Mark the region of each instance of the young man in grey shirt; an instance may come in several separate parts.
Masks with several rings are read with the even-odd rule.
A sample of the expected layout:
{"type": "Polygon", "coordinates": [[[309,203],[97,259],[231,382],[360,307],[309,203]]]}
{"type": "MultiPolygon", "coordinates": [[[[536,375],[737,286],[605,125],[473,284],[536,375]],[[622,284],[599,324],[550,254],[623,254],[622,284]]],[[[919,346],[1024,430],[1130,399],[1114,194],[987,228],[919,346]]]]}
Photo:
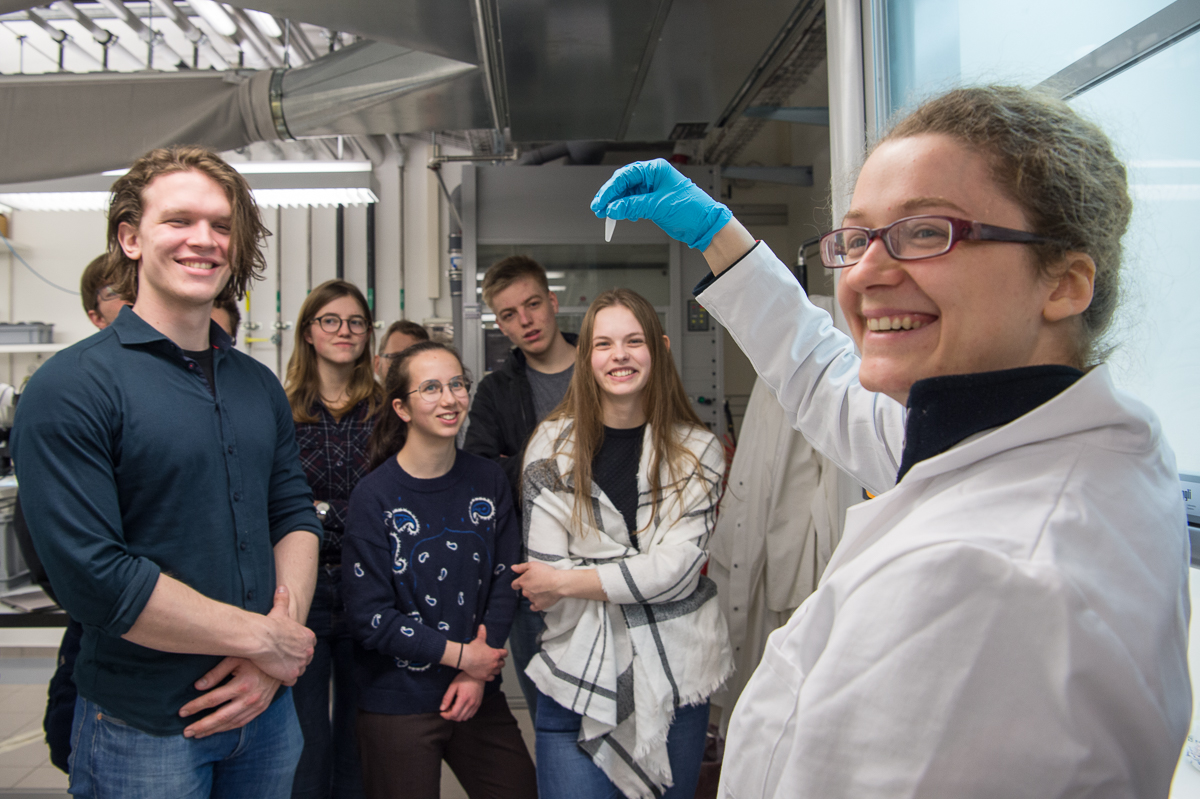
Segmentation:
{"type": "MultiPolygon", "coordinates": [[[[534,259],[516,254],[497,262],[488,269],[482,285],[483,299],[495,314],[498,326],[515,346],[502,366],[481,380],[470,408],[464,450],[495,460],[504,468],[514,492],[514,506],[520,511],[519,491],[523,449],[536,426],[560,402],[567,389],[574,369],[576,336],[560,332],[557,324],[558,300],[549,288],[546,272],[534,259]]],[[[523,672],[536,652],[536,639],[541,627],[541,618],[529,608],[528,600],[522,598],[508,639],[521,688],[532,718],[536,716],[537,689],[523,672]]]]}

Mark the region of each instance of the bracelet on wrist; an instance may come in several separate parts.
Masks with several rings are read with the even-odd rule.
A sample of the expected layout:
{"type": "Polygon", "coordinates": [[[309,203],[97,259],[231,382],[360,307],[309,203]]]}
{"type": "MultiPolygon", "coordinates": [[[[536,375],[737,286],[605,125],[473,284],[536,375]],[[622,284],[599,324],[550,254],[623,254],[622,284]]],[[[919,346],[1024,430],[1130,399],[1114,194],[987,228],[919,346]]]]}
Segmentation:
{"type": "Polygon", "coordinates": [[[465,644],[460,644],[460,649],[458,658],[455,669],[460,669],[462,660],[463,652],[465,648],[465,644]]]}

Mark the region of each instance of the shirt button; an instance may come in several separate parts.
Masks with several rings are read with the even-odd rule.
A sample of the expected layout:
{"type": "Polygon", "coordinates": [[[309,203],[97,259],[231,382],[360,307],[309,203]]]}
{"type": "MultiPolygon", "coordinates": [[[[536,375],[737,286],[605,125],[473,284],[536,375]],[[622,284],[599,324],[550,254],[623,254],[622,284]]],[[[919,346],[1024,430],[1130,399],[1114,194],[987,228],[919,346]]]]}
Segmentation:
{"type": "Polygon", "coordinates": [[[233,497],[234,501],[236,502],[240,502],[242,496],[240,492],[234,492],[233,497]]]}
{"type": "Polygon", "coordinates": [[[240,543],[240,549],[243,551],[247,550],[248,546],[248,544],[245,540],[240,543]]]}
{"type": "Polygon", "coordinates": [[[189,363],[188,366],[189,370],[193,370],[195,367],[195,365],[189,363]]]}
{"type": "Polygon", "coordinates": [[[343,465],[343,461],[340,460],[336,462],[337,467],[338,466],[342,466],[343,465]]]}
{"type": "Polygon", "coordinates": [[[254,598],[254,591],[255,590],[252,589],[248,590],[246,596],[248,601],[249,600],[253,600],[254,598]]]}
{"type": "Polygon", "coordinates": [[[234,453],[234,446],[232,445],[228,445],[227,447],[227,451],[230,455],[234,453]]]}

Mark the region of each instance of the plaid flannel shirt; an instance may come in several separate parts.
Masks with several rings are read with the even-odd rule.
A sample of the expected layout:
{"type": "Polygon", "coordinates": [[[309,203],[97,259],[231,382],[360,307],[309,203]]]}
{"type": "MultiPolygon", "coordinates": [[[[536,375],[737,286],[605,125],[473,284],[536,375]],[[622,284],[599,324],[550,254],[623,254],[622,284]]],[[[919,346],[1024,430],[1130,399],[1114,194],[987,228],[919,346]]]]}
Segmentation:
{"type": "Polygon", "coordinates": [[[295,425],[301,465],[312,490],[314,500],[327,502],[330,508],[324,520],[325,535],[320,554],[321,564],[339,564],[341,560],[341,545],[350,494],[361,478],[367,474],[369,465],[368,443],[374,420],[368,413],[368,403],[364,400],[337,421],[321,402],[314,404],[313,413],[319,420],[312,423],[299,423],[295,425]]]}

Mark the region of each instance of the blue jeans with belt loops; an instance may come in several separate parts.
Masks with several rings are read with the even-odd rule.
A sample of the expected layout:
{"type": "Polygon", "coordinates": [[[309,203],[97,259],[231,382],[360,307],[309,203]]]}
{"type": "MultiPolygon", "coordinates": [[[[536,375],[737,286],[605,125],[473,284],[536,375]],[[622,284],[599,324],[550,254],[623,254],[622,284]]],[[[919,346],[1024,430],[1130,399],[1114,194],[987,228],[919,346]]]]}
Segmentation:
{"type": "Polygon", "coordinates": [[[99,799],[289,799],[293,775],[303,743],[289,688],[280,689],[286,693],[251,722],[239,729],[219,733],[197,740],[178,735],[157,736],[134,729],[83,697],[77,698],[73,730],[69,794],[99,799]]]}
{"type": "MultiPolygon", "coordinates": [[[[565,797],[572,799],[624,799],[623,795],[577,743],[582,718],[539,691],[536,727],[536,766],[539,794],[546,799],[565,797]]],[[[667,746],[674,784],[662,794],[662,799],[693,799],[697,789],[709,718],[709,704],[707,700],[701,703],[678,708],[668,733],[667,746]]]]}

